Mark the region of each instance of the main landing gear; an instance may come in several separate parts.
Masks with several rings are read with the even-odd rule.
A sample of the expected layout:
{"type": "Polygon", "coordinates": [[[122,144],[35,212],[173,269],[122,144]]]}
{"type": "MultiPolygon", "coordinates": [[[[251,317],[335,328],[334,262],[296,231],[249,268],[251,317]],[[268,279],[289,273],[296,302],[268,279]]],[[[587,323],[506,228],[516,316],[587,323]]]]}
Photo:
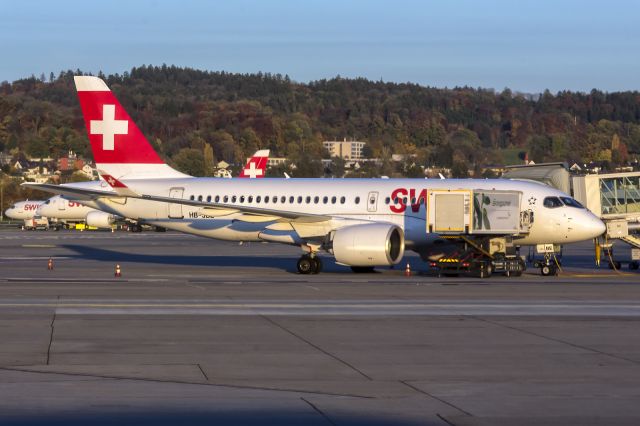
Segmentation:
{"type": "Polygon", "coordinates": [[[318,274],[322,269],[322,262],[320,258],[314,255],[304,254],[306,255],[301,256],[297,263],[297,269],[300,274],[318,274]]]}

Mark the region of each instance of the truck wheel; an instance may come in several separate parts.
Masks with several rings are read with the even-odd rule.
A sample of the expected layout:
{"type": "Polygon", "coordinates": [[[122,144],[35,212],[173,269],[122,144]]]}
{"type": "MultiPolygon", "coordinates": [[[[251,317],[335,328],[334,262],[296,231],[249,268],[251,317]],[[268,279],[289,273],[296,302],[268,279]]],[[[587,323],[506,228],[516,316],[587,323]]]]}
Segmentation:
{"type": "Polygon", "coordinates": [[[635,270],[639,269],[640,265],[640,263],[637,261],[633,261],[629,263],[629,269],[631,270],[635,270]]]}

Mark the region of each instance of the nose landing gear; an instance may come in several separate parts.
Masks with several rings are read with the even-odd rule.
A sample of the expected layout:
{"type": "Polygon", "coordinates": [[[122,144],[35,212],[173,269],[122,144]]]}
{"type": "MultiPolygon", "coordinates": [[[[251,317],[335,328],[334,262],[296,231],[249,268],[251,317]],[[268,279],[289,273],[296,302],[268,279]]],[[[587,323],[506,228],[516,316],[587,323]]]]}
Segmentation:
{"type": "Polygon", "coordinates": [[[300,274],[318,274],[322,269],[322,262],[320,258],[314,255],[305,254],[298,259],[297,265],[297,269],[300,274]]]}

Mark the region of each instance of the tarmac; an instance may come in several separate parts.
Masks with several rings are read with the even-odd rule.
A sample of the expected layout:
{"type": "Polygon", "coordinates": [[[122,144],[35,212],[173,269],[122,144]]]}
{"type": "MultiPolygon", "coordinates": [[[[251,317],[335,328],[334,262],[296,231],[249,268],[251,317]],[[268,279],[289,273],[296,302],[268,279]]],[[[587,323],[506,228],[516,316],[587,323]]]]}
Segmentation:
{"type": "MultiPolygon", "coordinates": [[[[294,271],[299,249],[282,245],[222,242],[176,233],[0,231],[0,424],[114,424],[373,425],[640,425],[640,271],[616,271],[594,266],[592,242],[565,247],[560,276],[544,277],[531,268],[522,277],[440,278],[424,273],[428,267],[415,256],[408,256],[395,269],[381,268],[375,274],[355,274],[326,257],[321,275],[299,275],[294,271]],[[404,264],[410,262],[414,275],[404,277],[404,264]],[[116,263],[121,266],[122,277],[114,277],[116,263]],[[50,257],[54,270],[46,269],[50,257]]],[[[620,246],[616,250],[622,256],[629,251],[620,246]]]]}

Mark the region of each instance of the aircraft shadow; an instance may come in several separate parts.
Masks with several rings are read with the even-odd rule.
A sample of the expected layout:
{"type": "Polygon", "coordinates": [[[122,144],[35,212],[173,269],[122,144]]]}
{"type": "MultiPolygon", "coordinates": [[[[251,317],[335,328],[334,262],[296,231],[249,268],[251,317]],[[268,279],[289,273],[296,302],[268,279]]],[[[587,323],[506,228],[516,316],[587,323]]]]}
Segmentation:
{"type": "MultiPolygon", "coordinates": [[[[176,254],[168,255],[142,254],[118,251],[82,245],[68,244],[59,246],[75,253],[69,256],[79,260],[84,259],[116,263],[135,263],[192,266],[209,266],[245,268],[249,267],[264,268],[276,268],[292,273],[297,273],[296,265],[298,256],[280,256],[276,257],[256,256],[249,255],[245,256],[229,255],[225,256],[211,255],[182,255],[176,254]]],[[[323,273],[340,273],[351,272],[350,268],[336,264],[334,259],[329,257],[321,257],[323,264],[323,273]]]]}

